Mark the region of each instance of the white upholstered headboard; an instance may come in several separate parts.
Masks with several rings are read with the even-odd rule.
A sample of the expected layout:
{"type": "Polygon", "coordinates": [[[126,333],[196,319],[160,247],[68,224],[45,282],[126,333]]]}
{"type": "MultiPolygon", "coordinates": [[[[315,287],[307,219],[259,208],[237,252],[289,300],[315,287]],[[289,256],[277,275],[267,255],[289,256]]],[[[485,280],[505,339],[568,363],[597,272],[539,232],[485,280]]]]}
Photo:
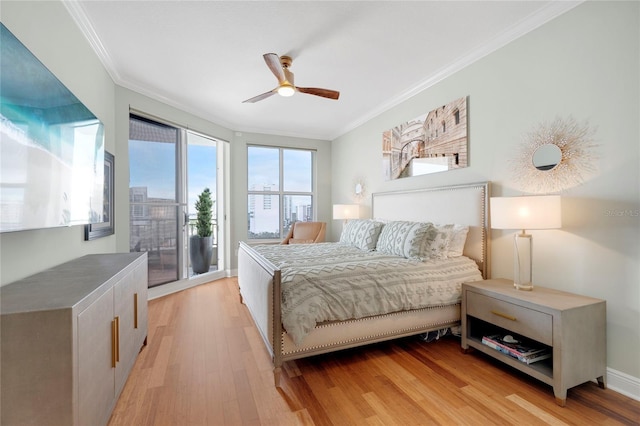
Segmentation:
{"type": "Polygon", "coordinates": [[[478,183],[394,192],[372,193],[372,210],[374,219],[389,220],[402,220],[428,222],[440,224],[461,224],[469,226],[469,232],[465,246],[464,255],[475,260],[478,264],[485,279],[490,277],[490,257],[489,243],[490,239],[489,214],[490,181],[478,183]]]}

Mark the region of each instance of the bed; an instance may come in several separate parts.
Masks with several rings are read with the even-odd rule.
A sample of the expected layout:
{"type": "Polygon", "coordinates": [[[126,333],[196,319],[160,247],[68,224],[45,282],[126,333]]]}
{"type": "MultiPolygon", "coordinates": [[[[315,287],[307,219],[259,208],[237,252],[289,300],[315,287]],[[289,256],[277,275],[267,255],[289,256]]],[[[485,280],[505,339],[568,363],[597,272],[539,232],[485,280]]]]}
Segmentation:
{"type": "MultiPolygon", "coordinates": [[[[399,306],[391,307],[392,312],[368,314],[367,308],[351,319],[339,311],[338,319],[326,320],[322,314],[319,321],[308,323],[304,314],[292,312],[292,294],[296,294],[304,300],[312,291],[294,290],[297,282],[316,281],[322,283],[320,293],[328,293],[327,297],[333,297],[329,290],[341,282],[358,281],[374,263],[380,269],[370,273],[378,277],[387,276],[392,279],[394,267],[397,271],[407,269],[409,275],[430,274],[437,277],[445,267],[461,273],[456,279],[471,280],[490,277],[489,249],[488,202],[490,194],[490,182],[476,183],[408,191],[373,193],[372,198],[372,221],[384,223],[380,236],[397,224],[420,223],[419,229],[427,229],[424,224],[454,225],[466,227],[461,258],[454,258],[453,267],[443,261],[412,256],[403,257],[381,251],[382,240],[378,241],[378,250],[355,249],[345,243],[326,243],[297,246],[264,245],[252,246],[240,241],[238,253],[238,281],[241,301],[246,305],[273,361],[275,385],[279,386],[283,362],[301,358],[401,337],[454,327],[460,325],[460,293],[452,293],[450,284],[442,283],[441,287],[426,289],[408,287],[406,278],[396,278],[403,283],[397,287],[410,288],[411,297],[393,295],[380,298],[386,306],[388,300],[398,300],[399,306]],[[426,293],[438,294],[435,300],[422,305],[414,303],[416,294],[426,293]],[[470,262],[475,270],[475,275],[464,275],[469,273],[470,262]],[[365,262],[360,264],[357,256],[364,256],[365,262]]],[[[328,305],[315,302],[306,307],[323,313],[328,305]]],[[[423,278],[408,280],[419,286],[423,278]]],[[[361,300],[372,296],[354,297],[361,300]]]]}

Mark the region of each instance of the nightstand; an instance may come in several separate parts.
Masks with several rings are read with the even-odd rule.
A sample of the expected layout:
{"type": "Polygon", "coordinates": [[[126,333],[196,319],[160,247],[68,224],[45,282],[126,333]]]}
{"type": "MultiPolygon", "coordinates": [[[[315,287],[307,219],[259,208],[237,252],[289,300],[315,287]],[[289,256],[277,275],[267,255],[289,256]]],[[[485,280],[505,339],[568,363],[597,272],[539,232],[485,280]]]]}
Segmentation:
{"type": "Polygon", "coordinates": [[[463,350],[474,348],[552,386],[557,404],[564,407],[566,403],[567,389],[591,380],[596,379],[601,388],[605,388],[606,352],[606,301],[536,286],[533,291],[519,291],[514,288],[512,281],[503,278],[462,284],[462,298],[461,313],[462,335],[461,343],[463,350]],[[482,337],[493,334],[524,336],[549,348],[552,354],[551,358],[529,364],[498,351],[482,343],[482,337]]]}

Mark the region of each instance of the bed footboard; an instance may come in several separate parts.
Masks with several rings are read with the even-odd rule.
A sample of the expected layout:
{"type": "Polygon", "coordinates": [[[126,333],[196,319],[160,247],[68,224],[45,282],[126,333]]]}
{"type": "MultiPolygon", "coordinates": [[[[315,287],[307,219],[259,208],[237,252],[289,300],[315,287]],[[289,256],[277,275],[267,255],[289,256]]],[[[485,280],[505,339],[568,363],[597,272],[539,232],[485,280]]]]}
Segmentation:
{"type": "Polygon", "coordinates": [[[244,243],[240,242],[238,254],[238,281],[241,300],[247,307],[269,351],[271,356],[273,356],[273,329],[272,325],[273,319],[272,315],[274,278],[277,273],[279,279],[280,271],[274,266],[256,253],[251,247],[244,243]]]}
{"type": "Polygon", "coordinates": [[[274,366],[274,376],[277,387],[279,384],[280,368],[282,364],[282,350],[280,342],[282,333],[280,289],[280,280],[281,274],[280,270],[245,243],[240,241],[238,255],[238,281],[241,300],[247,307],[272,358],[274,366]]]}
{"type": "Polygon", "coordinates": [[[281,271],[252,248],[241,241],[238,254],[238,280],[241,298],[248,309],[273,361],[275,386],[280,387],[281,366],[284,362],[310,356],[426,332],[459,325],[460,321],[460,304],[432,307],[409,311],[398,312],[355,320],[318,324],[301,345],[297,346],[283,328],[281,318],[281,271]]]}

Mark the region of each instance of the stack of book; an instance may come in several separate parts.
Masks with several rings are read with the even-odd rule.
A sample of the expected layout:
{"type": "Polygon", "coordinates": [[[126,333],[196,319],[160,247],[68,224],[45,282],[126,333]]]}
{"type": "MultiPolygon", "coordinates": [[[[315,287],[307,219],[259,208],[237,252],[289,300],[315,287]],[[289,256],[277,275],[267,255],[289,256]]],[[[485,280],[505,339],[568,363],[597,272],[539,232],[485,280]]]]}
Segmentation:
{"type": "Polygon", "coordinates": [[[499,335],[488,335],[482,337],[482,343],[490,347],[515,358],[522,362],[529,364],[552,357],[551,356],[551,351],[549,348],[533,344],[530,342],[525,343],[511,339],[504,340],[504,338],[499,335]]]}

